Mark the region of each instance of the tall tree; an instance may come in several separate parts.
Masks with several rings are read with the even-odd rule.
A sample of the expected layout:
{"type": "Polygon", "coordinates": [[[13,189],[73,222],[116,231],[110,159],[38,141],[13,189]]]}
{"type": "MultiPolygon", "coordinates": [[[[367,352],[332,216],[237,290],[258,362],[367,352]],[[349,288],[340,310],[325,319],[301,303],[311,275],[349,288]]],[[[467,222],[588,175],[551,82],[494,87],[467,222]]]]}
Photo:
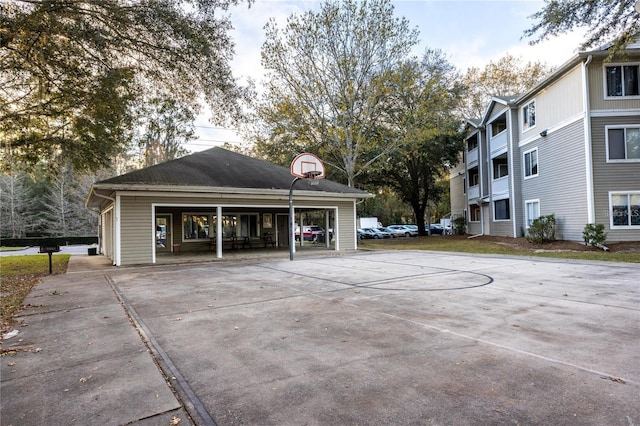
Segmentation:
{"type": "Polygon", "coordinates": [[[353,187],[359,174],[380,157],[366,155],[383,144],[374,131],[381,124],[384,93],[377,90],[375,79],[395,67],[408,53],[411,47],[417,43],[417,30],[410,29],[407,19],[394,17],[394,8],[389,0],[346,0],[341,2],[331,1],[322,4],[319,12],[312,11],[289,17],[285,28],[281,31],[273,19],[266,24],[266,40],[262,47],[262,63],[267,72],[266,94],[257,112],[267,128],[266,143],[278,143],[284,141],[291,146],[317,153],[330,167],[339,171],[344,182],[353,187]]]}
{"type": "Polygon", "coordinates": [[[97,229],[97,214],[85,208],[84,203],[93,179],[87,175],[77,174],[69,164],[64,164],[47,171],[46,176],[42,175],[42,180],[38,182],[41,189],[41,193],[37,200],[39,204],[34,210],[36,210],[38,232],[42,235],[63,237],[96,235],[97,229]]]}
{"type": "Polygon", "coordinates": [[[136,140],[141,152],[141,162],[144,167],[153,165],[180,157],[188,153],[183,145],[196,138],[194,126],[195,115],[189,109],[181,107],[172,99],[156,99],[150,102],[149,108],[140,120],[140,135],[136,140]]]}
{"type": "Polygon", "coordinates": [[[533,37],[532,43],[536,43],[553,36],[557,36],[577,28],[587,27],[587,37],[581,47],[585,49],[595,47],[613,41],[613,52],[617,52],[627,44],[635,36],[640,32],[640,11],[636,10],[638,0],[545,0],[545,7],[531,16],[538,22],[525,32],[525,37],[533,37]]]}
{"type": "Polygon", "coordinates": [[[492,96],[505,96],[523,94],[541,80],[552,72],[553,68],[541,62],[524,62],[519,58],[507,53],[506,55],[496,61],[491,61],[482,69],[475,67],[469,68],[463,80],[468,89],[465,101],[462,108],[462,115],[467,118],[480,118],[484,113],[486,108],[492,96]]]}
{"type": "Polygon", "coordinates": [[[229,63],[234,48],[228,34],[231,27],[228,18],[218,13],[239,0],[80,0],[74,1],[52,0],[12,0],[0,2],[0,138],[2,142],[2,159],[6,163],[9,157],[29,167],[43,159],[60,157],[72,162],[76,170],[99,168],[108,164],[110,157],[124,150],[130,138],[136,110],[149,99],[158,96],[171,98],[184,107],[196,111],[202,98],[218,118],[227,117],[232,113],[240,113],[239,100],[244,94],[233,79],[229,63]]]}
{"type": "Polygon", "coordinates": [[[424,226],[429,207],[438,203],[443,195],[444,186],[438,183],[445,175],[450,165],[457,161],[457,155],[462,147],[462,121],[456,114],[464,96],[464,87],[459,81],[458,73],[441,51],[428,49],[421,60],[412,59],[405,62],[384,83],[386,91],[392,95],[387,104],[387,123],[389,127],[389,137],[396,138],[399,148],[385,158],[382,168],[377,171],[378,183],[390,186],[402,200],[412,206],[421,236],[426,233],[424,226]]]}
{"type": "Polygon", "coordinates": [[[34,218],[32,210],[33,202],[30,185],[31,179],[27,174],[20,172],[12,174],[0,174],[0,236],[4,238],[21,238],[25,237],[27,232],[33,228],[33,222],[34,218]]]}

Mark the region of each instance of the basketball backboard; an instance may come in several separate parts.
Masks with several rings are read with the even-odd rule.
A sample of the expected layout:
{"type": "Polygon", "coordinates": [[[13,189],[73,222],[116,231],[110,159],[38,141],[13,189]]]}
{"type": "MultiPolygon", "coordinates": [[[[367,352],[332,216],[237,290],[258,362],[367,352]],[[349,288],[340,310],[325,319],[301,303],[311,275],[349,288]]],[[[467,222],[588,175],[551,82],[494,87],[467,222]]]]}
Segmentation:
{"type": "Polygon", "coordinates": [[[307,179],[321,179],[325,177],[325,169],[323,163],[316,155],[309,153],[301,153],[291,162],[291,174],[297,177],[307,179]]]}

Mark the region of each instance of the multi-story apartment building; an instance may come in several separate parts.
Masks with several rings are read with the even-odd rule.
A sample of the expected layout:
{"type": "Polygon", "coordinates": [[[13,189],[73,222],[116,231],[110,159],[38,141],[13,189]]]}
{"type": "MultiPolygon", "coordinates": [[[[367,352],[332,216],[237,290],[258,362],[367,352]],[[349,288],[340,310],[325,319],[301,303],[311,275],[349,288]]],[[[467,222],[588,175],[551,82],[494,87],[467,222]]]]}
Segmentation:
{"type": "Polygon", "coordinates": [[[468,233],[516,237],[524,236],[532,221],[542,215],[555,214],[558,239],[582,241],[582,231],[587,223],[601,223],[605,225],[608,241],[640,241],[640,38],[627,46],[620,60],[609,60],[608,45],[596,50],[580,52],[525,94],[512,97],[493,97],[481,120],[468,120],[463,163],[451,171],[452,216],[466,216],[468,233]]]}

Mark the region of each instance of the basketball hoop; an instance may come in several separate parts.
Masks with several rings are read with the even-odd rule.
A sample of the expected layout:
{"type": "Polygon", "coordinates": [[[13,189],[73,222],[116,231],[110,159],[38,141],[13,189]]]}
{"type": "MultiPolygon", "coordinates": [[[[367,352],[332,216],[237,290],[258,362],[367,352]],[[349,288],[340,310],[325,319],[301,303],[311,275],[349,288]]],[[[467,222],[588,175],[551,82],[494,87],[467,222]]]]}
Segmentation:
{"type": "Polygon", "coordinates": [[[299,154],[291,163],[291,174],[295,177],[290,186],[289,191],[289,240],[290,260],[294,261],[295,241],[294,216],[295,212],[293,204],[293,189],[296,182],[301,179],[307,180],[308,184],[314,186],[319,184],[319,181],[325,177],[325,169],[323,163],[316,155],[309,153],[299,154]]]}
{"type": "Polygon", "coordinates": [[[321,177],[322,172],[320,171],[315,170],[304,173],[304,177],[307,181],[309,185],[316,186],[319,184],[321,177]]]}

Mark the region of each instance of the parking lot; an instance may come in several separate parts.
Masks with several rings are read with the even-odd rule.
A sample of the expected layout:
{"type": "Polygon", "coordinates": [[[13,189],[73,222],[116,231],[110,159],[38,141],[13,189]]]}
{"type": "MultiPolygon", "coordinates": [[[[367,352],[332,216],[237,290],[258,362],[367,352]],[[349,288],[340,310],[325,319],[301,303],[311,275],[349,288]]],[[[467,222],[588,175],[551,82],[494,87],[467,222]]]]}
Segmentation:
{"type": "Polygon", "coordinates": [[[244,424],[276,425],[483,424],[514,424],[639,425],[640,421],[640,265],[418,252],[372,252],[278,260],[209,263],[109,270],[106,277],[120,295],[141,329],[147,334],[154,353],[186,403],[196,423],[225,425],[244,424]]]}

